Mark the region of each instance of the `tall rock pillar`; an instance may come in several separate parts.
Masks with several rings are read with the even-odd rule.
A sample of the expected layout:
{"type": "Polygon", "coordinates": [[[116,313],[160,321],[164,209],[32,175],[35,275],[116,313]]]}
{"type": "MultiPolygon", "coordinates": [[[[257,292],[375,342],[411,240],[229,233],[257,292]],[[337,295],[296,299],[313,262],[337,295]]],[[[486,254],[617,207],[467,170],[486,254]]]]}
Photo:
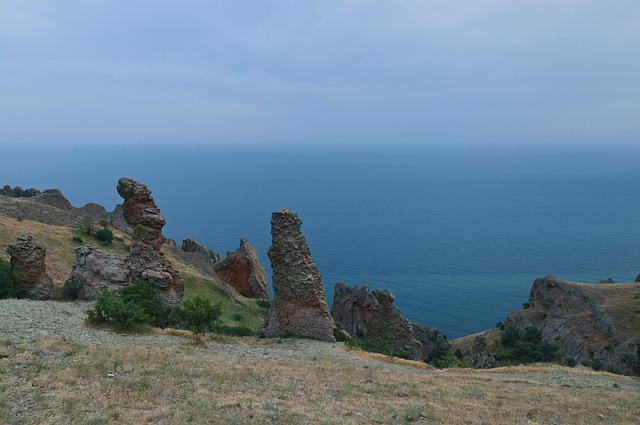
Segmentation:
{"type": "Polygon", "coordinates": [[[329,312],[320,273],[312,257],[306,241],[300,230],[302,221],[294,211],[283,209],[272,213],[271,227],[272,244],[268,251],[273,273],[272,281],[274,293],[274,299],[261,331],[268,337],[290,333],[296,336],[335,342],[333,334],[334,322],[329,312]]]}

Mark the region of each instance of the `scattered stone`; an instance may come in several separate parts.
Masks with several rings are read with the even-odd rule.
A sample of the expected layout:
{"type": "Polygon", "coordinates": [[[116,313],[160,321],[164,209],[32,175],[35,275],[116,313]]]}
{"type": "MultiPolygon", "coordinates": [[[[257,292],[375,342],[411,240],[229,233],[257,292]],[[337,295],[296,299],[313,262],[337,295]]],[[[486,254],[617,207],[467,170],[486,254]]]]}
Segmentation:
{"type": "Polygon", "coordinates": [[[221,280],[234,288],[242,295],[249,298],[258,298],[266,300],[270,299],[268,284],[268,277],[264,268],[260,263],[257,251],[246,239],[242,238],[238,250],[232,253],[228,253],[227,257],[219,264],[217,275],[221,280]]]}
{"type": "Polygon", "coordinates": [[[45,266],[46,249],[33,241],[32,237],[28,235],[24,235],[18,237],[16,242],[7,246],[7,252],[9,253],[13,280],[17,297],[38,300],[46,300],[52,297],[54,291],[53,280],[47,275],[45,266]]]}
{"type": "Polygon", "coordinates": [[[274,298],[265,321],[259,332],[268,337],[278,336],[290,333],[296,336],[335,342],[333,334],[334,323],[327,306],[325,293],[321,280],[321,275],[312,257],[306,241],[300,230],[302,221],[294,211],[283,209],[272,213],[271,227],[272,244],[268,251],[273,273],[273,282],[274,298]]]}

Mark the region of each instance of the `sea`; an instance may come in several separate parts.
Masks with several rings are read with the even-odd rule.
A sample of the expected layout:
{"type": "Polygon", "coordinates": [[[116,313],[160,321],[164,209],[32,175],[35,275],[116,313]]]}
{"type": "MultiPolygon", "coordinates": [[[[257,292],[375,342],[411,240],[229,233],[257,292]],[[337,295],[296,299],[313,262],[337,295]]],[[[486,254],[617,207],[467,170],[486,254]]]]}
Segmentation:
{"type": "Polygon", "coordinates": [[[577,143],[560,145],[467,143],[448,145],[367,144],[214,146],[151,145],[4,147],[0,162],[1,185],[60,189],[76,207],[94,201],[111,210],[121,201],[114,189],[119,178],[127,176],[147,184],[167,221],[164,235],[179,242],[190,236],[221,255],[238,248],[240,238],[245,238],[258,250],[261,261],[269,273],[270,220],[272,211],[289,207],[303,219],[302,231],[320,271],[330,307],[336,282],[388,289],[396,298],[395,304],[410,321],[440,329],[450,340],[491,328],[527,301],[533,279],[552,274],[565,280],[597,284],[602,279],[613,278],[616,283],[633,282],[640,271],[640,147],[633,145],[587,144],[577,143]]]}

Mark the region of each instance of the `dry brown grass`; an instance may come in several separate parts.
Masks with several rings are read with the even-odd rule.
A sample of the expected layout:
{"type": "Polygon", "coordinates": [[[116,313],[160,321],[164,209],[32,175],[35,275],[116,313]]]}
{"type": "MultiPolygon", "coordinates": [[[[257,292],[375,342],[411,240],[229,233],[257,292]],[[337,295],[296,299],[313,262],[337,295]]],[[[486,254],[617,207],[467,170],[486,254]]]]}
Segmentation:
{"type": "Polygon", "coordinates": [[[469,370],[429,370],[381,362],[370,356],[354,358],[339,350],[325,349],[331,345],[304,341],[305,347],[319,346],[327,355],[307,358],[287,357],[286,352],[295,352],[300,342],[290,341],[263,346],[244,346],[245,342],[208,343],[204,346],[181,343],[169,345],[94,347],[84,347],[61,338],[50,338],[27,344],[0,344],[0,377],[0,423],[61,424],[157,423],[162,424],[205,423],[251,424],[256,423],[285,423],[366,424],[370,423],[501,424],[525,423],[530,424],[635,424],[640,410],[640,381],[634,378],[542,365],[505,368],[487,371],[469,370]]]}

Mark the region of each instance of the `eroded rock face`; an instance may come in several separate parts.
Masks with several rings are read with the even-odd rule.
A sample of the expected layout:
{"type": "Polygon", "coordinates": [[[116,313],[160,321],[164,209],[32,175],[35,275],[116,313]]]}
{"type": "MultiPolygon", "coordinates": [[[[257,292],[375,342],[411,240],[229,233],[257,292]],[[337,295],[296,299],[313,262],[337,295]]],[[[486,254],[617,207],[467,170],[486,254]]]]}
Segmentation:
{"type": "Polygon", "coordinates": [[[283,209],[272,213],[271,227],[272,244],[268,251],[273,273],[273,282],[274,298],[267,317],[260,332],[269,337],[290,333],[297,336],[329,341],[335,341],[333,334],[334,323],[327,306],[325,293],[321,281],[321,275],[312,257],[306,241],[300,230],[302,222],[295,212],[288,209],[283,209]]]}
{"type": "Polygon", "coordinates": [[[368,324],[364,340],[384,339],[389,342],[388,348],[393,351],[408,353],[409,357],[416,360],[423,360],[422,345],[415,337],[411,323],[403,316],[398,308],[392,304],[396,299],[390,292],[384,289],[376,289],[371,292],[378,302],[378,303],[371,308],[371,319],[368,324]]]}
{"type": "Polygon", "coordinates": [[[471,347],[462,354],[462,358],[467,361],[468,364],[475,368],[489,368],[495,366],[495,359],[483,335],[479,335],[474,340],[471,347]]]}
{"type": "Polygon", "coordinates": [[[448,350],[449,344],[437,329],[410,323],[393,303],[396,299],[389,291],[382,289],[371,291],[365,284],[361,287],[355,286],[351,287],[339,282],[335,287],[334,296],[331,313],[336,323],[340,323],[345,331],[355,338],[362,340],[383,340],[388,341],[387,351],[391,352],[408,354],[411,359],[428,361],[434,352],[448,350]]]}
{"type": "Polygon", "coordinates": [[[266,300],[270,299],[268,284],[268,277],[264,268],[260,263],[257,251],[246,239],[242,238],[238,249],[234,253],[229,253],[225,259],[219,265],[217,275],[221,280],[234,288],[242,295],[249,298],[258,298],[266,300]]]}
{"type": "Polygon", "coordinates": [[[433,354],[446,352],[450,349],[450,344],[438,329],[433,328],[426,326],[422,326],[412,322],[412,329],[416,339],[422,344],[422,356],[424,361],[427,362],[433,360],[433,354]]]}
{"type": "Polygon", "coordinates": [[[128,178],[121,178],[118,183],[117,191],[124,200],[123,207],[124,218],[132,230],[132,245],[126,263],[130,283],[141,279],[145,280],[154,279],[159,287],[159,299],[166,308],[170,308],[181,303],[184,291],[184,285],[181,277],[172,267],[161,252],[161,248],[165,240],[162,231],[165,221],[156,205],[149,189],[144,185],[128,178]]]}
{"type": "Polygon", "coordinates": [[[348,286],[338,281],[335,286],[334,296],[331,310],[331,314],[335,322],[341,324],[344,330],[352,336],[361,339],[366,335],[368,326],[372,316],[371,310],[378,302],[365,284],[361,287],[355,286],[348,286]]]}
{"type": "MultiPolygon", "coordinates": [[[[628,374],[639,374],[640,370],[634,370],[640,363],[640,348],[637,342],[630,341],[620,342],[617,337],[617,326],[612,317],[605,311],[606,297],[599,296],[590,291],[591,285],[566,282],[551,276],[535,279],[529,297],[530,308],[513,312],[508,318],[505,327],[514,327],[521,332],[532,326],[540,330],[545,341],[559,346],[560,353],[563,357],[572,359],[579,363],[588,363],[596,359],[602,363],[602,370],[628,374]]],[[[615,289],[614,284],[595,287],[604,289],[610,286],[615,289]]]]}
{"type": "Polygon", "coordinates": [[[105,289],[112,292],[129,283],[129,278],[125,259],[119,255],[114,253],[109,253],[93,246],[83,246],[75,250],[76,256],[76,262],[69,278],[79,285],[80,290],[78,296],[81,299],[92,299],[96,297],[105,289]]]}
{"type": "Polygon", "coordinates": [[[46,253],[46,249],[33,241],[32,237],[27,235],[19,236],[16,243],[10,244],[7,248],[7,252],[9,253],[13,280],[17,297],[39,300],[46,300],[52,297],[54,289],[52,279],[47,275],[45,261],[46,253]]]}

